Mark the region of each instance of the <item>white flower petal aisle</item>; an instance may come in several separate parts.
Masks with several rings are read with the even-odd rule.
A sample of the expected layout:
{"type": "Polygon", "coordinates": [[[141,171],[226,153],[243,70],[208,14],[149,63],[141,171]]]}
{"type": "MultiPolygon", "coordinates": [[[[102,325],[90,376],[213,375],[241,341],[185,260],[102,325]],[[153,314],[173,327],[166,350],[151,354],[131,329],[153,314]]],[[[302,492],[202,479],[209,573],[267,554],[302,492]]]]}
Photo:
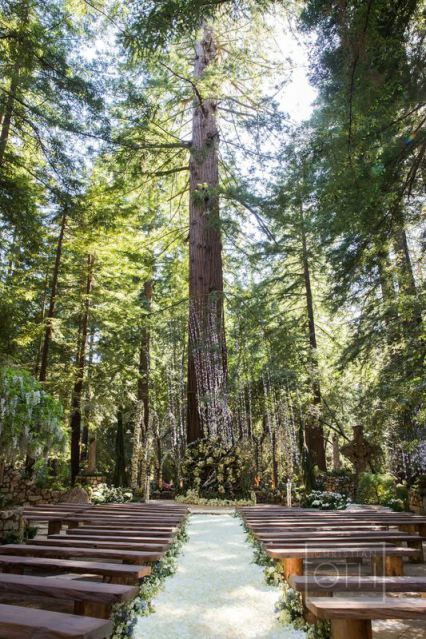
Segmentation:
{"type": "Polygon", "coordinates": [[[154,601],[156,612],[149,617],[141,617],[135,630],[135,639],[303,639],[306,633],[281,627],[274,616],[274,606],[279,596],[279,590],[264,583],[262,568],[252,563],[253,554],[252,549],[247,543],[239,520],[227,514],[219,515],[193,515],[190,520],[188,531],[190,538],[178,560],[179,564],[176,574],[166,580],[164,589],[154,601]]]}

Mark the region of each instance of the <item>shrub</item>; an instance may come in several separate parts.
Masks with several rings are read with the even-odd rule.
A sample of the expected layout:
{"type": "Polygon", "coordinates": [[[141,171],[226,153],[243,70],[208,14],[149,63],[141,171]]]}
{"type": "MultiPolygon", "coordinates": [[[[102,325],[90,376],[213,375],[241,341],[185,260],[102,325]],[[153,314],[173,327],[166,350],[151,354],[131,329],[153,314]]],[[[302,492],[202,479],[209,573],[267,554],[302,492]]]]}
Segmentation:
{"type": "Polygon", "coordinates": [[[342,510],[346,508],[350,500],[347,496],[340,493],[324,491],[313,491],[302,498],[301,506],[305,508],[317,508],[323,510],[342,510]]]}
{"type": "Polygon", "coordinates": [[[231,499],[209,498],[201,497],[196,490],[192,489],[187,491],[186,495],[180,495],[176,497],[175,501],[180,503],[196,505],[223,506],[243,506],[252,505],[256,503],[254,495],[251,499],[237,499],[233,500],[231,499]]]}
{"type": "Polygon", "coordinates": [[[357,502],[369,504],[377,504],[390,507],[395,510],[404,510],[406,506],[408,496],[407,487],[403,484],[397,484],[396,478],[389,474],[378,474],[366,472],[361,474],[358,484],[357,491],[357,502]]]}
{"type": "Polygon", "coordinates": [[[132,501],[135,498],[132,490],[128,488],[122,488],[110,486],[106,484],[100,484],[95,487],[87,487],[91,501],[96,504],[109,503],[124,503],[132,501]]]}

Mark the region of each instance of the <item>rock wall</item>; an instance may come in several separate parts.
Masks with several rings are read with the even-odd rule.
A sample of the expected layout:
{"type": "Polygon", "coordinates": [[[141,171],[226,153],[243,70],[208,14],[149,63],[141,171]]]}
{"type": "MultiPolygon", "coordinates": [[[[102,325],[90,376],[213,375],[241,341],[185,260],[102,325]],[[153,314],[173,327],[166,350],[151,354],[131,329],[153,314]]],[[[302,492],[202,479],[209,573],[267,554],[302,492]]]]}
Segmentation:
{"type": "Polygon", "coordinates": [[[426,495],[419,490],[412,487],[409,492],[409,507],[410,511],[417,513],[417,514],[426,515],[426,495]]]}
{"type": "Polygon", "coordinates": [[[355,497],[355,482],[352,476],[343,475],[341,476],[328,476],[324,478],[324,490],[331,492],[343,493],[347,495],[353,500],[355,497]]]}
{"type": "Polygon", "coordinates": [[[54,490],[50,488],[41,488],[35,484],[33,480],[22,477],[22,472],[17,469],[5,468],[3,478],[0,485],[0,506],[12,504],[13,506],[18,505],[34,505],[40,503],[53,503],[59,501],[63,494],[63,490],[54,490]]]}
{"type": "Polygon", "coordinates": [[[8,537],[12,535],[18,538],[22,537],[24,530],[25,524],[22,511],[22,508],[12,508],[8,509],[0,510],[0,543],[7,540],[8,537]]]}

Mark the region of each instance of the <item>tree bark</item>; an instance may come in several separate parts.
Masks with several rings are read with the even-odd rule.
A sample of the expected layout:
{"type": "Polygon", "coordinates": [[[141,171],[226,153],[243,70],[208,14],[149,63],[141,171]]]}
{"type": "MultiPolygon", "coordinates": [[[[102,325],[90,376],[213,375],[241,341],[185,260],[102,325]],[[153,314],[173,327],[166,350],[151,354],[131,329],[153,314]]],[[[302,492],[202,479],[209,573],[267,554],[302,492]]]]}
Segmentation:
{"type": "MultiPolygon", "coordinates": [[[[219,137],[216,118],[217,102],[213,97],[205,98],[195,89],[190,163],[190,200],[189,204],[190,218],[189,245],[189,338],[187,400],[187,441],[192,443],[204,436],[219,437],[226,439],[231,437],[230,418],[226,394],[227,372],[223,301],[223,275],[222,250],[218,187],[219,187],[218,159],[219,137]]],[[[195,83],[202,79],[216,59],[217,53],[213,31],[205,24],[202,39],[197,43],[194,70],[195,83]]]]}
{"type": "Polygon", "coordinates": [[[150,365],[150,333],[149,314],[151,309],[153,290],[153,284],[152,280],[147,280],[144,284],[143,301],[143,305],[146,311],[146,314],[143,319],[143,323],[141,331],[141,338],[139,354],[139,368],[138,391],[138,400],[143,402],[144,412],[144,428],[147,433],[149,426],[149,387],[150,365]]]}
{"type": "Polygon", "coordinates": [[[81,432],[82,412],[81,408],[83,387],[85,368],[85,358],[90,306],[90,295],[92,291],[93,281],[94,256],[89,254],[87,257],[87,274],[85,296],[82,313],[80,317],[79,334],[76,362],[76,376],[72,395],[70,429],[71,427],[71,483],[74,484],[76,477],[80,471],[80,448],[81,432]]]}
{"type": "Polygon", "coordinates": [[[59,235],[56,248],[55,263],[52,278],[50,298],[48,311],[45,320],[45,326],[43,342],[41,353],[39,376],[39,381],[43,382],[47,380],[48,358],[50,345],[52,334],[52,321],[55,315],[55,308],[58,286],[58,282],[62,253],[63,243],[67,219],[67,215],[64,210],[61,221],[59,235]]]}
{"type": "Polygon", "coordinates": [[[14,65],[8,94],[5,105],[0,133],[0,167],[3,165],[7,144],[9,136],[13,113],[15,100],[19,83],[20,61],[18,58],[14,65]]]}
{"type": "Polygon", "coordinates": [[[309,339],[310,361],[312,370],[311,377],[313,400],[313,414],[308,417],[305,426],[305,438],[308,451],[313,466],[317,466],[322,471],[327,471],[325,450],[324,433],[319,417],[322,402],[320,382],[318,372],[317,340],[316,335],[315,319],[311,281],[305,224],[302,203],[300,206],[302,247],[302,255],[304,282],[308,323],[309,339]]]}
{"type": "Polygon", "coordinates": [[[114,469],[113,482],[116,487],[123,487],[128,485],[125,457],[124,423],[123,422],[123,409],[120,407],[117,413],[117,422],[115,446],[115,465],[114,469]]]}

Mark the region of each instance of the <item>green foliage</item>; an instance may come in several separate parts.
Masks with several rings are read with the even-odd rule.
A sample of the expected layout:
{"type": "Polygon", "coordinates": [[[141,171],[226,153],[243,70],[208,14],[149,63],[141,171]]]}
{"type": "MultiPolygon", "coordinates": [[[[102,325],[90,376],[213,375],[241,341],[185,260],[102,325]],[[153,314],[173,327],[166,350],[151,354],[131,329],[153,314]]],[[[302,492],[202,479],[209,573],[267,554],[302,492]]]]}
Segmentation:
{"type": "Polygon", "coordinates": [[[188,539],[186,531],[186,524],[184,523],[179,530],[172,545],[171,545],[161,561],[155,563],[152,567],[151,574],[143,579],[138,595],[130,603],[116,604],[113,608],[112,619],[114,627],[112,639],[132,639],[134,636],[134,631],[139,616],[146,616],[155,612],[152,601],[161,590],[166,579],[175,573],[177,566],[177,558],[188,539]]]}
{"type": "Polygon", "coordinates": [[[28,454],[35,457],[62,450],[66,442],[66,438],[63,423],[63,412],[61,404],[43,389],[41,385],[26,371],[8,366],[1,366],[0,371],[0,385],[1,407],[0,421],[1,425],[0,440],[1,455],[4,461],[14,462],[21,460],[28,454]]]}
{"type": "Polygon", "coordinates": [[[407,487],[402,484],[398,484],[396,478],[389,474],[378,474],[365,472],[360,476],[357,489],[357,499],[360,503],[377,504],[388,506],[394,510],[405,510],[408,497],[407,487]]]}
{"type": "Polygon", "coordinates": [[[246,476],[250,472],[249,457],[242,447],[238,445],[228,449],[218,440],[209,440],[205,439],[188,446],[182,466],[182,476],[185,484],[199,496],[211,499],[224,499],[233,500],[245,497],[246,476]]]}
{"type": "Polygon", "coordinates": [[[340,493],[324,491],[313,491],[303,497],[301,504],[301,506],[305,508],[317,508],[321,510],[345,510],[350,500],[346,495],[340,493]]]}
{"type": "Polygon", "coordinates": [[[180,503],[197,505],[218,506],[229,506],[234,507],[252,505],[256,503],[254,499],[231,499],[209,498],[200,497],[198,491],[194,489],[190,489],[183,495],[178,495],[175,500],[176,502],[180,503]]]}
{"type": "Polygon", "coordinates": [[[110,486],[103,484],[99,484],[94,487],[89,487],[88,490],[91,501],[96,504],[109,503],[125,503],[133,501],[134,497],[132,489],[110,486]]]}
{"type": "Polygon", "coordinates": [[[307,639],[330,639],[331,635],[331,625],[329,621],[319,621],[314,624],[309,624],[305,621],[304,616],[303,604],[301,594],[286,584],[284,584],[281,596],[276,604],[275,609],[279,622],[285,626],[291,626],[295,628],[306,632],[307,639]]]}

